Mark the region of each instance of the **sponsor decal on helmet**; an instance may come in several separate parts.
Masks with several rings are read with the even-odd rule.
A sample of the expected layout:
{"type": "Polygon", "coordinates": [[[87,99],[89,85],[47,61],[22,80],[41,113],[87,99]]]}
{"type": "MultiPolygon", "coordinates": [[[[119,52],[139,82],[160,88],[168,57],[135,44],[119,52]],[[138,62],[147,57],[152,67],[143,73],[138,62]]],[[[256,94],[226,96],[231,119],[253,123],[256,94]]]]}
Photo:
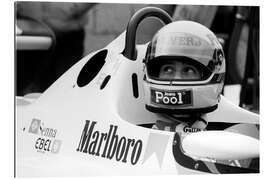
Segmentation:
{"type": "Polygon", "coordinates": [[[202,40],[198,37],[194,35],[185,33],[171,33],[173,34],[168,34],[165,36],[160,36],[156,39],[154,39],[153,44],[155,45],[157,42],[158,41],[160,45],[164,44],[172,46],[181,46],[188,47],[195,46],[197,47],[202,45],[203,44],[202,40]]]}
{"type": "Polygon", "coordinates": [[[169,41],[171,45],[178,46],[200,46],[202,43],[199,38],[191,35],[186,36],[188,35],[183,36],[175,35],[174,36],[170,36],[170,41],[169,41]]]}
{"type": "Polygon", "coordinates": [[[35,141],[34,148],[38,151],[36,152],[44,153],[49,152],[54,153],[54,154],[59,152],[62,142],[61,140],[57,139],[55,139],[57,133],[57,129],[46,127],[44,125],[41,120],[33,118],[29,128],[29,133],[34,134],[39,136],[35,141]]]}
{"type": "Polygon", "coordinates": [[[225,60],[222,50],[218,49],[214,49],[216,50],[214,51],[212,59],[210,60],[207,66],[211,71],[216,71],[216,72],[220,71],[222,63],[225,60]]]}
{"type": "Polygon", "coordinates": [[[192,103],[192,92],[191,90],[187,90],[169,91],[164,91],[156,89],[152,89],[152,88],[150,89],[151,93],[151,102],[155,103],[153,104],[169,105],[182,106],[187,105],[191,105],[192,103]]]}
{"type": "Polygon", "coordinates": [[[111,160],[115,160],[124,163],[131,163],[133,166],[137,163],[141,155],[142,150],[143,146],[143,140],[139,139],[128,138],[124,136],[119,136],[117,133],[118,126],[114,125],[109,126],[108,132],[102,132],[95,129],[97,122],[95,121],[90,122],[90,120],[86,120],[85,125],[82,131],[81,137],[76,151],[99,157],[105,158],[111,160]]]}
{"type": "Polygon", "coordinates": [[[214,55],[213,62],[215,66],[215,70],[218,71],[221,69],[222,62],[224,61],[224,57],[222,51],[220,49],[216,49],[214,53],[214,55]]]}

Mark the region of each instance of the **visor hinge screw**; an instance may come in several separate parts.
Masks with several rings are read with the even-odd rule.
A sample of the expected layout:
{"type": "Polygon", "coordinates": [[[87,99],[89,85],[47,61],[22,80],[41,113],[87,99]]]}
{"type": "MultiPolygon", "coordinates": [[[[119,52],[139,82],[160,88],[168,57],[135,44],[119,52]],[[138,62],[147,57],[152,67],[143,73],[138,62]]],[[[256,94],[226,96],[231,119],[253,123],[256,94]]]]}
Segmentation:
{"type": "Polygon", "coordinates": [[[194,166],[195,169],[198,169],[199,167],[199,163],[196,163],[194,166]]]}

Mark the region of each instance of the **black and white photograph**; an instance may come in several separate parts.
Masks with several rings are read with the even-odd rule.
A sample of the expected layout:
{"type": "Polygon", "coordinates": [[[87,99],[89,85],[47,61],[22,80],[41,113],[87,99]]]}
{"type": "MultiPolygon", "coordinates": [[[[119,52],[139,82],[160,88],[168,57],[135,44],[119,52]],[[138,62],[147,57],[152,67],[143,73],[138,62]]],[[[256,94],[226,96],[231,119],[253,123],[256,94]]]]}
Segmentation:
{"type": "Polygon", "coordinates": [[[260,18],[261,6],[257,5],[190,4],[172,3],[128,3],[91,1],[87,2],[67,1],[14,1],[14,144],[14,178],[70,177],[125,176],[153,176],[176,175],[180,178],[184,175],[240,174],[260,174],[260,18]]]}

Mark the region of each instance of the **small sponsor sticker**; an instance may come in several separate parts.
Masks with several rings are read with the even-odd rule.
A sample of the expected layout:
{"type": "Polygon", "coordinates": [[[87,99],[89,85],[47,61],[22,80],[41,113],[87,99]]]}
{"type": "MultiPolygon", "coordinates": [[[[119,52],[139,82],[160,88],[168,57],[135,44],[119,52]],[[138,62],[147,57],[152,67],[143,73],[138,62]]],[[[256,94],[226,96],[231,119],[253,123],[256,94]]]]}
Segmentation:
{"type": "Polygon", "coordinates": [[[59,152],[62,142],[61,140],[57,139],[55,139],[57,134],[57,129],[49,127],[44,126],[44,122],[40,121],[42,120],[37,119],[33,118],[35,119],[32,119],[28,132],[35,135],[39,136],[35,141],[35,142],[34,146],[37,151],[38,152],[43,153],[50,152],[55,154],[59,152]]]}
{"type": "Polygon", "coordinates": [[[41,120],[37,119],[32,119],[31,125],[30,125],[28,133],[29,131],[29,133],[38,134],[39,128],[40,128],[41,120]]]}
{"type": "Polygon", "coordinates": [[[188,127],[190,126],[185,126],[183,129],[184,132],[186,133],[190,133],[199,132],[203,130],[199,128],[188,127]]]}
{"type": "Polygon", "coordinates": [[[36,141],[34,146],[37,151],[38,152],[42,153],[49,152],[56,154],[59,152],[60,148],[62,143],[61,140],[48,139],[48,138],[39,137],[36,141]]]}
{"type": "Polygon", "coordinates": [[[169,105],[179,106],[190,105],[192,104],[192,91],[190,90],[171,91],[165,91],[153,89],[151,89],[151,101],[156,104],[169,105]]]}
{"type": "Polygon", "coordinates": [[[62,142],[61,140],[54,140],[52,146],[51,152],[56,154],[57,153],[59,152],[62,142]]]}

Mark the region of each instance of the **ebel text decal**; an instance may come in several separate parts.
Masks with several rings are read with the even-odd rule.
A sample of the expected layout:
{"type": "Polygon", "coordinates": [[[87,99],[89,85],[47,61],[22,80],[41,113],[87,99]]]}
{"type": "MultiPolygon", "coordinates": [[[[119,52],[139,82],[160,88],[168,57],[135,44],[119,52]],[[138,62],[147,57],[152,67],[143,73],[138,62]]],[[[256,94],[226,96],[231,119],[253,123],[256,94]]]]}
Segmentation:
{"type": "Polygon", "coordinates": [[[36,140],[35,147],[39,153],[40,152],[45,153],[45,152],[58,153],[60,149],[61,143],[61,141],[59,140],[54,140],[43,138],[39,138],[36,140]]]}
{"type": "Polygon", "coordinates": [[[36,140],[34,146],[34,147],[37,151],[38,152],[44,153],[49,152],[54,153],[54,154],[59,152],[62,142],[61,140],[55,138],[57,134],[57,129],[46,127],[44,125],[41,120],[37,119],[32,119],[32,121],[28,132],[39,136],[36,140]]]}
{"type": "Polygon", "coordinates": [[[107,132],[101,132],[95,129],[97,122],[93,121],[86,120],[86,122],[83,130],[81,136],[78,146],[76,150],[80,152],[112,160],[115,160],[124,163],[131,163],[133,166],[137,163],[141,155],[143,144],[142,140],[138,139],[138,140],[125,137],[126,136],[119,136],[117,133],[118,126],[114,125],[110,125],[107,132]]]}

